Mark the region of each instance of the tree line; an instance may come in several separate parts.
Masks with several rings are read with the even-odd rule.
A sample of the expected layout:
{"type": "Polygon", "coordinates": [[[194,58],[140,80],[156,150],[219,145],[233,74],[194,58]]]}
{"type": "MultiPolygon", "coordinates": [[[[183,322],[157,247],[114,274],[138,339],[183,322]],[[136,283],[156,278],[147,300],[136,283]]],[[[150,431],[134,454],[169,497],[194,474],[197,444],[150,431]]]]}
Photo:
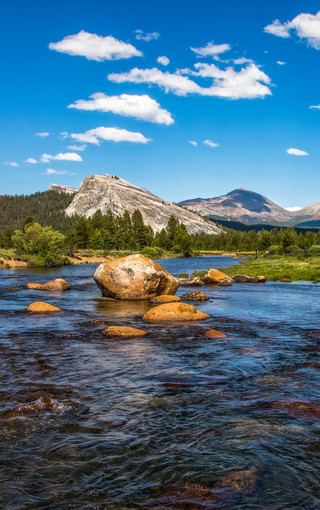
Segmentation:
{"type": "Polygon", "coordinates": [[[7,227],[3,230],[0,240],[0,247],[7,249],[13,248],[19,254],[38,255],[43,258],[45,265],[57,265],[61,263],[63,255],[72,255],[76,250],[83,249],[101,250],[107,252],[114,250],[142,251],[148,249],[146,254],[155,257],[165,251],[172,251],[188,256],[192,254],[192,240],[186,229],[185,225],[172,215],[169,219],[166,228],[155,234],[150,226],[145,225],[141,212],[137,209],[131,214],[126,210],[122,216],[116,216],[110,211],[103,215],[99,209],[92,217],[78,216],[74,219],[73,227],[64,234],[54,229],[50,226],[42,226],[31,217],[26,218],[19,229],[13,232],[7,227]]]}
{"type": "MultiPolygon", "coordinates": [[[[186,226],[173,215],[169,218],[167,226],[155,234],[151,227],[145,224],[141,212],[137,209],[131,214],[126,210],[122,216],[115,216],[110,210],[104,215],[99,209],[92,217],[78,216],[71,218],[69,224],[61,222],[55,229],[53,225],[42,224],[33,217],[29,215],[14,232],[8,225],[3,229],[0,238],[0,247],[7,249],[13,248],[18,254],[40,255],[47,266],[60,264],[62,255],[72,255],[76,250],[83,249],[101,250],[105,252],[116,250],[141,251],[153,258],[159,257],[164,251],[168,251],[187,256],[202,250],[229,252],[241,252],[254,251],[267,252],[274,255],[285,254],[307,256],[311,254],[320,254],[320,231],[297,232],[293,227],[289,228],[255,231],[242,231],[229,229],[217,235],[201,233],[190,235],[187,231],[186,226]]],[[[66,203],[61,201],[58,206],[66,203]]],[[[57,221],[60,215],[55,215],[57,221]]],[[[59,197],[65,194],[58,193],[59,197]]]]}
{"type": "MultiPolygon", "coordinates": [[[[229,230],[218,235],[211,235],[200,233],[192,236],[192,247],[196,250],[206,250],[230,252],[234,252],[259,251],[264,252],[268,251],[271,254],[289,254],[296,255],[303,254],[307,255],[311,248],[315,246],[319,247],[320,253],[320,231],[315,232],[313,231],[298,232],[293,226],[289,228],[275,228],[270,231],[263,229],[260,231],[253,230],[249,231],[229,230]]],[[[314,248],[311,252],[316,252],[314,248]]]]}

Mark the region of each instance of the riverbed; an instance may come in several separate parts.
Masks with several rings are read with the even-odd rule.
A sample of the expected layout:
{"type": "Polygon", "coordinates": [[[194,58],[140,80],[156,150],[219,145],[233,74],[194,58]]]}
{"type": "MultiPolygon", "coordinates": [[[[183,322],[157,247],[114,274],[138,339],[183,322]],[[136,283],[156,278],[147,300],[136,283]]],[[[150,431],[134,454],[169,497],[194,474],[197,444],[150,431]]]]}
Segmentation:
{"type": "MultiPolygon", "coordinates": [[[[30,509],[207,509],[320,509],[319,459],[320,453],[320,331],[319,310],[320,286],[307,282],[252,284],[236,284],[231,287],[201,287],[211,300],[194,305],[212,317],[207,321],[183,325],[142,323],[141,317],[152,305],[147,302],[103,302],[98,299],[101,295],[92,278],[96,264],[48,269],[0,270],[0,336],[1,346],[0,369],[0,507],[11,510],[30,509]],[[101,331],[112,324],[146,328],[150,334],[145,338],[126,340],[106,339],[101,331]],[[25,289],[26,282],[44,282],[59,277],[71,284],[71,290],[60,294],[25,289]],[[32,301],[46,301],[62,309],[61,313],[40,316],[27,313],[26,308],[32,301]],[[212,339],[204,337],[204,332],[212,327],[226,334],[226,338],[212,339]]],[[[161,264],[174,275],[210,268],[226,267],[240,261],[220,256],[160,260],[161,264]]],[[[177,296],[192,289],[180,287],[177,296]]]]}

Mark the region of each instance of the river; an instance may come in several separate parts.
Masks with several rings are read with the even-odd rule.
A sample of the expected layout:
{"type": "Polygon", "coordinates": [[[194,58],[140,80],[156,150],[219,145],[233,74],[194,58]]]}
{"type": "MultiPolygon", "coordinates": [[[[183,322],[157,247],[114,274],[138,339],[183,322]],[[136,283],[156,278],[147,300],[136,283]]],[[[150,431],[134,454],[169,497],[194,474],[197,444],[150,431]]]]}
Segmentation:
{"type": "MultiPolygon", "coordinates": [[[[231,287],[202,287],[211,300],[194,305],[211,316],[208,321],[183,325],[143,324],[140,316],[152,306],[149,302],[100,302],[100,293],[92,278],[96,265],[82,265],[50,269],[0,270],[0,336],[1,342],[0,375],[0,507],[9,510],[34,509],[208,509],[320,509],[319,459],[320,455],[320,333],[319,312],[320,286],[307,282],[252,284],[236,284],[231,287]],[[121,324],[148,329],[150,335],[141,339],[126,340],[106,339],[100,332],[108,326],[121,324]],[[44,282],[59,277],[66,279],[73,289],[60,294],[25,289],[26,282],[44,282]],[[28,304],[39,299],[62,308],[62,313],[39,316],[25,312],[28,304]],[[224,332],[227,336],[219,340],[204,338],[204,331],[211,328],[224,332]]],[[[173,274],[191,273],[195,270],[226,266],[238,262],[228,257],[196,257],[188,259],[169,259],[158,261],[173,274]]],[[[189,289],[180,287],[177,294],[181,295],[189,289]]]]}

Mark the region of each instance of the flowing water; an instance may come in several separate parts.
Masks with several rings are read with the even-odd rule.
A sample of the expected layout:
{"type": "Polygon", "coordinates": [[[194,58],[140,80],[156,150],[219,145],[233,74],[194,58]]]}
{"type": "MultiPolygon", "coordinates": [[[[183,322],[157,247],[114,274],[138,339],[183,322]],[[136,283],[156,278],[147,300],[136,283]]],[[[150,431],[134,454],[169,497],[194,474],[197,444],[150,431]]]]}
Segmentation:
{"type": "MultiPolygon", "coordinates": [[[[212,317],[196,325],[142,324],[141,315],[153,305],[147,302],[103,302],[98,300],[100,293],[92,278],[96,265],[84,265],[45,270],[0,270],[0,508],[9,509],[209,509],[320,509],[319,459],[320,455],[320,338],[319,308],[320,286],[305,282],[294,283],[236,284],[231,287],[202,287],[211,300],[194,305],[212,317]],[[127,340],[106,339],[101,333],[108,325],[126,325],[146,328],[150,334],[146,338],[127,340]],[[70,283],[72,290],[60,294],[25,289],[26,282],[44,282],[61,276],[70,283]],[[25,312],[28,304],[39,299],[62,308],[62,313],[41,316],[25,312]],[[212,339],[204,337],[204,332],[211,327],[227,334],[226,338],[212,339]]],[[[173,274],[229,265],[232,259],[225,257],[202,257],[198,258],[161,260],[161,264],[173,274]]],[[[178,295],[193,289],[179,288],[178,295]]]]}

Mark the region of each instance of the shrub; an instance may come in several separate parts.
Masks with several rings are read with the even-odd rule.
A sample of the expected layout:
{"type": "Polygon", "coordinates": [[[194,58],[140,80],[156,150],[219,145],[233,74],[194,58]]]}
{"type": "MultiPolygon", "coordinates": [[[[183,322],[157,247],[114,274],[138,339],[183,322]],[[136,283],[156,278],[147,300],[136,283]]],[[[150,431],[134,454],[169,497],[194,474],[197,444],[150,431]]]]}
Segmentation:
{"type": "Polygon", "coordinates": [[[308,252],[310,256],[320,256],[320,245],[314,245],[309,248],[308,252]]]}
{"type": "Polygon", "coordinates": [[[299,256],[303,256],[304,252],[302,249],[297,246],[293,245],[292,245],[288,247],[287,246],[286,253],[292,256],[298,257],[299,256]]]}
{"type": "Polygon", "coordinates": [[[158,258],[160,258],[163,254],[163,250],[153,247],[144,247],[141,251],[140,253],[145,256],[153,259],[158,258]]]}
{"type": "Polygon", "coordinates": [[[278,245],[273,245],[269,247],[267,252],[271,255],[277,255],[281,253],[281,251],[282,251],[280,246],[278,245]]]}
{"type": "Polygon", "coordinates": [[[43,258],[47,266],[54,266],[61,265],[63,261],[62,257],[61,257],[64,245],[64,235],[57,231],[55,231],[50,227],[41,227],[38,223],[30,222],[24,226],[24,230],[16,230],[14,235],[12,238],[13,245],[18,254],[40,255],[43,258]]]}

